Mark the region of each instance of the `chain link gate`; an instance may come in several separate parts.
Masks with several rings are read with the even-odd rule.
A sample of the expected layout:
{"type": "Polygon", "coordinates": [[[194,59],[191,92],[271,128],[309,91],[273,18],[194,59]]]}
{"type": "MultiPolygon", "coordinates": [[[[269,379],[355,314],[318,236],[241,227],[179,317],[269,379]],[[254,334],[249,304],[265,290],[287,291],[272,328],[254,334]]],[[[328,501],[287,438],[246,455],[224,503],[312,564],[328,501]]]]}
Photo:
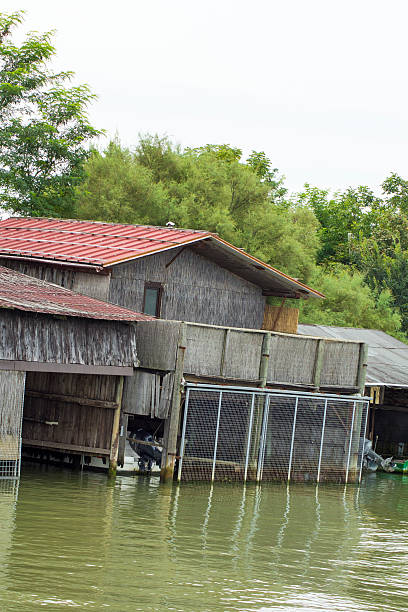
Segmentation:
{"type": "Polygon", "coordinates": [[[178,480],[261,481],[335,482],[339,483],[360,482],[369,403],[366,398],[258,389],[187,384],[178,474],[178,480]]]}

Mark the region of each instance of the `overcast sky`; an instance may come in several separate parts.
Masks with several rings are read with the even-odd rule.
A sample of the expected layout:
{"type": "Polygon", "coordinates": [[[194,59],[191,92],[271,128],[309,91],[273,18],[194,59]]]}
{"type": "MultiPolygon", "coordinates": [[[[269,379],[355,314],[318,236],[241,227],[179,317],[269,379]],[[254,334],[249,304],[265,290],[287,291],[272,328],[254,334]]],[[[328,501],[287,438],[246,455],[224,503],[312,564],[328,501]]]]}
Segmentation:
{"type": "Polygon", "coordinates": [[[4,0],[2,10],[27,10],[24,30],[58,30],[54,41],[58,53],[54,67],[76,71],[77,82],[87,82],[99,97],[89,111],[93,125],[106,129],[109,135],[118,134],[123,143],[133,147],[140,132],[166,134],[184,146],[198,146],[208,143],[228,143],[247,152],[263,150],[286,177],[290,190],[299,190],[306,181],[320,187],[337,189],[364,183],[376,189],[392,170],[408,178],[407,152],[408,136],[408,0],[251,0],[116,0],[74,0],[64,3],[53,0],[4,0]]]}

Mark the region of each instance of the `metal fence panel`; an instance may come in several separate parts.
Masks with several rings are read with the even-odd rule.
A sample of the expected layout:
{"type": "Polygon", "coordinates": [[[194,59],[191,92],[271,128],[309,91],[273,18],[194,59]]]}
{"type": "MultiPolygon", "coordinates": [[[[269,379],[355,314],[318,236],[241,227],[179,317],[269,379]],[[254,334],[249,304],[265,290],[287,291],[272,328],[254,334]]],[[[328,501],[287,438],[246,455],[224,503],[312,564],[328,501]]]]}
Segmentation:
{"type": "Polygon", "coordinates": [[[187,390],[178,475],[179,480],[257,481],[340,482],[358,482],[361,478],[363,448],[368,410],[368,401],[360,398],[241,388],[196,386],[190,385],[187,390]]]}
{"type": "Polygon", "coordinates": [[[24,398],[25,376],[25,372],[11,371],[0,371],[0,479],[18,478],[20,474],[21,454],[22,418],[24,398]]]}

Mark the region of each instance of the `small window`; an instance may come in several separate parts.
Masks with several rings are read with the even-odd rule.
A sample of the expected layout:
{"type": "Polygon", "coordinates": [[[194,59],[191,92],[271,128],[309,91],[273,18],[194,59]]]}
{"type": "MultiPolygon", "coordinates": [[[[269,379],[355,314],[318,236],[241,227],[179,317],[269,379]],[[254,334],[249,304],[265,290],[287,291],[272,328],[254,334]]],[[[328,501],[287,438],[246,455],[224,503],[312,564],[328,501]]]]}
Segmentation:
{"type": "Polygon", "coordinates": [[[146,282],[144,291],[143,312],[145,313],[159,318],[161,309],[161,301],[163,288],[161,284],[158,283],[146,282]]]}

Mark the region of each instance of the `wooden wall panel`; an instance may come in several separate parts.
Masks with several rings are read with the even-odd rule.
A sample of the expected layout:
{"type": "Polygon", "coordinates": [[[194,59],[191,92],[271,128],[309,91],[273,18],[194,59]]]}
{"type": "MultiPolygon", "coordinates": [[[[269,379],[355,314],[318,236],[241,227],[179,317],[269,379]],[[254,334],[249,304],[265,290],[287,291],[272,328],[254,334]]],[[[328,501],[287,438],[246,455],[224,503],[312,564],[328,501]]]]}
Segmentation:
{"type": "Polygon", "coordinates": [[[247,281],[196,253],[191,248],[178,248],[113,266],[110,286],[109,301],[140,312],[143,308],[144,285],[146,281],[162,283],[163,287],[161,318],[211,324],[260,329],[263,319],[265,300],[261,288],[247,281]]]}
{"type": "Polygon", "coordinates": [[[49,448],[53,448],[53,444],[69,451],[71,446],[85,447],[89,449],[110,449],[111,441],[114,410],[110,408],[92,405],[92,399],[95,403],[108,402],[114,402],[117,382],[118,378],[111,376],[73,375],[63,374],[27,373],[26,393],[24,409],[23,432],[23,441],[46,442],[50,443],[49,448]],[[80,397],[89,400],[86,406],[79,403],[80,397]],[[59,396],[64,399],[54,399],[52,395],[59,396]],[[78,399],[70,402],[70,398],[78,399]]]}
{"type": "Polygon", "coordinates": [[[0,313],[0,359],[21,361],[44,362],[53,362],[67,364],[78,364],[112,366],[132,366],[137,364],[135,331],[134,326],[114,321],[104,321],[74,317],[60,318],[55,318],[51,316],[2,309],[0,313]]]}

